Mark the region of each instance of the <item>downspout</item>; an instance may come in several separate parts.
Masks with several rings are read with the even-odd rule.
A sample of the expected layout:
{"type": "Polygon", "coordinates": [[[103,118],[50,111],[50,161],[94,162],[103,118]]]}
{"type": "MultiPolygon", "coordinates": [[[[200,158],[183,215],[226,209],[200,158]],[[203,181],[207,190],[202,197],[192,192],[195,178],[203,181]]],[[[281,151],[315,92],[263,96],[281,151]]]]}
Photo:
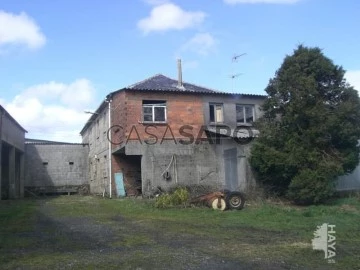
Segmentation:
{"type": "Polygon", "coordinates": [[[112,141],[110,129],[111,127],[111,103],[112,101],[110,96],[107,101],[108,103],[108,124],[109,136],[108,141],[109,139],[108,146],[109,150],[108,156],[109,156],[108,160],[109,164],[109,198],[112,198],[112,151],[111,147],[112,149],[111,139],[112,141]]]}

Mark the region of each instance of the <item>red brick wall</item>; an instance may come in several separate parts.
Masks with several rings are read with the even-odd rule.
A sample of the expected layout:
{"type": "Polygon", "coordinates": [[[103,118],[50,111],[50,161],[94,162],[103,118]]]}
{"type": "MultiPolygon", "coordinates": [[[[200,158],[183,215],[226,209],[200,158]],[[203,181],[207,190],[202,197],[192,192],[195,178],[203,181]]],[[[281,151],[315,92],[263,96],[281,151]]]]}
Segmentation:
{"type": "MultiPolygon", "coordinates": [[[[176,93],[132,92],[128,91],[126,95],[127,115],[126,136],[131,139],[137,139],[137,135],[133,127],[135,126],[141,140],[151,137],[152,136],[145,132],[146,124],[141,123],[142,121],[142,100],[165,100],[167,108],[167,124],[154,124],[157,128],[151,127],[147,131],[155,135],[161,140],[162,139],[166,130],[165,138],[171,138],[170,128],[173,133],[175,138],[185,138],[179,134],[179,128],[184,125],[190,125],[194,128],[191,132],[195,138],[198,134],[201,126],[204,125],[203,104],[201,97],[190,94],[176,93]]],[[[190,132],[188,129],[186,132],[190,132]]]]}
{"type": "Polygon", "coordinates": [[[122,91],[117,94],[113,96],[111,107],[112,108],[111,113],[111,119],[112,121],[111,126],[115,126],[114,127],[111,131],[112,140],[110,141],[114,142],[113,147],[114,148],[116,148],[118,143],[125,140],[125,130],[126,126],[127,110],[125,95],[125,91],[122,91]],[[124,127],[124,129],[118,128],[117,125],[124,127]]]}
{"type": "MultiPolygon", "coordinates": [[[[113,155],[112,165],[113,173],[119,172],[123,172],[124,185],[127,196],[137,195],[138,191],[142,192],[141,191],[141,158],[142,157],[138,156],[113,155]]],[[[114,179],[112,187],[114,191],[113,194],[117,194],[116,193],[115,179],[114,179]]]]}

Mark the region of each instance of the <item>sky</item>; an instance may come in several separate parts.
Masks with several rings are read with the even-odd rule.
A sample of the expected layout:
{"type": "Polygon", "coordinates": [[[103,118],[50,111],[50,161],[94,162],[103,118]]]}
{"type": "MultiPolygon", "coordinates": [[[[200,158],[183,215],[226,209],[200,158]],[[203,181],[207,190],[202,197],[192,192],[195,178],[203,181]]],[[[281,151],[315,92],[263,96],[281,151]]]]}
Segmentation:
{"type": "Polygon", "coordinates": [[[25,137],[70,142],[81,142],[80,131],[90,116],[83,111],[95,111],[107,94],[160,73],[173,78],[177,77],[177,58],[182,60],[184,81],[227,92],[255,94],[265,94],[264,89],[281,64],[285,56],[291,54],[299,44],[323,49],[324,54],[346,70],[346,80],[360,91],[360,18],[360,1],[356,0],[141,0],[91,0],[56,0],[52,1],[38,0],[0,0],[0,103],[28,132],[25,137]]]}

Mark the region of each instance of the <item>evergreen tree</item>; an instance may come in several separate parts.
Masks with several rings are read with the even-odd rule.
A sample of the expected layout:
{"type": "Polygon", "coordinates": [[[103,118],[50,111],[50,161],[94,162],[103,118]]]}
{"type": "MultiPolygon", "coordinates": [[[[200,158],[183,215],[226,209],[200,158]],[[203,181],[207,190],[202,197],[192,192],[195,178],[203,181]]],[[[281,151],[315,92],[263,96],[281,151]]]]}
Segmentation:
{"type": "Polygon", "coordinates": [[[360,99],[357,91],[347,83],[344,77],[345,72],[342,67],[336,65],[317,48],[310,48],[300,45],[291,56],[286,56],[283,63],[265,90],[269,96],[263,106],[264,115],[257,123],[260,133],[259,137],[253,145],[250,160],[259,180],[276,192],[281,195],[286,195],[296,203],[305,204],[318,203],[328,198],[333,194],[336,180],[338,176],[352,172],[359,163],[360,115],[360,99]]]}

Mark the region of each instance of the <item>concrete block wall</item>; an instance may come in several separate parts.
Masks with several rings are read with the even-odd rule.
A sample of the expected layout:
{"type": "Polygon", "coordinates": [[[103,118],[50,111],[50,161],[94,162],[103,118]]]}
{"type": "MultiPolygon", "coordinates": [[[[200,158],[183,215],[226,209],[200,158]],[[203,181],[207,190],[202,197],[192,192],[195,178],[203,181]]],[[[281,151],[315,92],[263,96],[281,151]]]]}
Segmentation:
{"type": "Polygon", "coordinates": [[[88,177],[90,188],[90,192],[93,194],[98,194],[109,193],[109,168],[108,164],[109,154],[109,142],[107,137],[107,133],[109,128],[108,111],[108,106],[104,106],[90,119],[91,123],[87,129],[82,133],[84,143],[89,145],[89,154],[87,158],[88,170],[88,177]]]}
{"type": "Polygon", "coordinates": [[[25,131],[0,104],[0,199],[14,199],[24,197],[24,155],[25,131]]]}
{"type": "Polygon", "coordinates": [[[236,127],[237,124],[236,119],[236,104],[242,104],[246,105],[253,104],[255,109],[255,120],[262,116],[261,107],[264,101],[263,97],[250,96],[244,95],[229,96],[215,95],[208,95],[203,97],[203,113],[205,120],[206,125],[210,123],[210,114],[209,103],[222,103],[223,105],[224,124],[228,125],[230,127],[236,127]]]}
{"type": "Polygon", "coordinates": [[[9,117],[7,113],[5,113],[2,118],[1,136],[1,140],[13,146],[19,150],[23,152],[24,152],[25,138],[25,132],[26,131],[21,128],[9,117]]]}
{"type": "Polygon", "coordinates": [[[68,186],[79,186],[88,185],[88,157],[89,149],[88,145],[80,144],[26,144],[25,169],[25,189],[40,188],[45,190],[48,188],[68,186]]]}
{"type": "Polygon", "coordinates": [[[250,154],[252,142],[243,145],[238,143],[230,138],[223,138],[220,144],[215,144],[216,151],[217,161],[217,166],[219,169],[219,177],[221,178],[221,182],[224,183],[224,187],[228,189],[232,189],[226,185],[225,176],[225,165],[224,154],[226,150],[232,149],[236,148],[237,154],[237,183],[234,189],[240,191],[247,192],[256,188],[256,181],[251,168],[249,161],[250,154]]]}
{"type": "Polygon", "coordinates": [[[206,186],[215,186],[220,188],[224,186],[223,180],[220,176],[217,161],[215,146],[205,141],[198,144],[184,145],[178,143],[176,144],[171,141],[165,141],[161,144],[149,145],[136,142],[129,143],[126,147],[126,157],[133,155],[142,155],[141,164],[141,168],[142,190],[144,195],[149,195],[159,186],[165,190],[176,185],[191,185],[198,184],[206,186]],[[168,171],[170,178],[166,179],[163,174],[168,171]]]}

